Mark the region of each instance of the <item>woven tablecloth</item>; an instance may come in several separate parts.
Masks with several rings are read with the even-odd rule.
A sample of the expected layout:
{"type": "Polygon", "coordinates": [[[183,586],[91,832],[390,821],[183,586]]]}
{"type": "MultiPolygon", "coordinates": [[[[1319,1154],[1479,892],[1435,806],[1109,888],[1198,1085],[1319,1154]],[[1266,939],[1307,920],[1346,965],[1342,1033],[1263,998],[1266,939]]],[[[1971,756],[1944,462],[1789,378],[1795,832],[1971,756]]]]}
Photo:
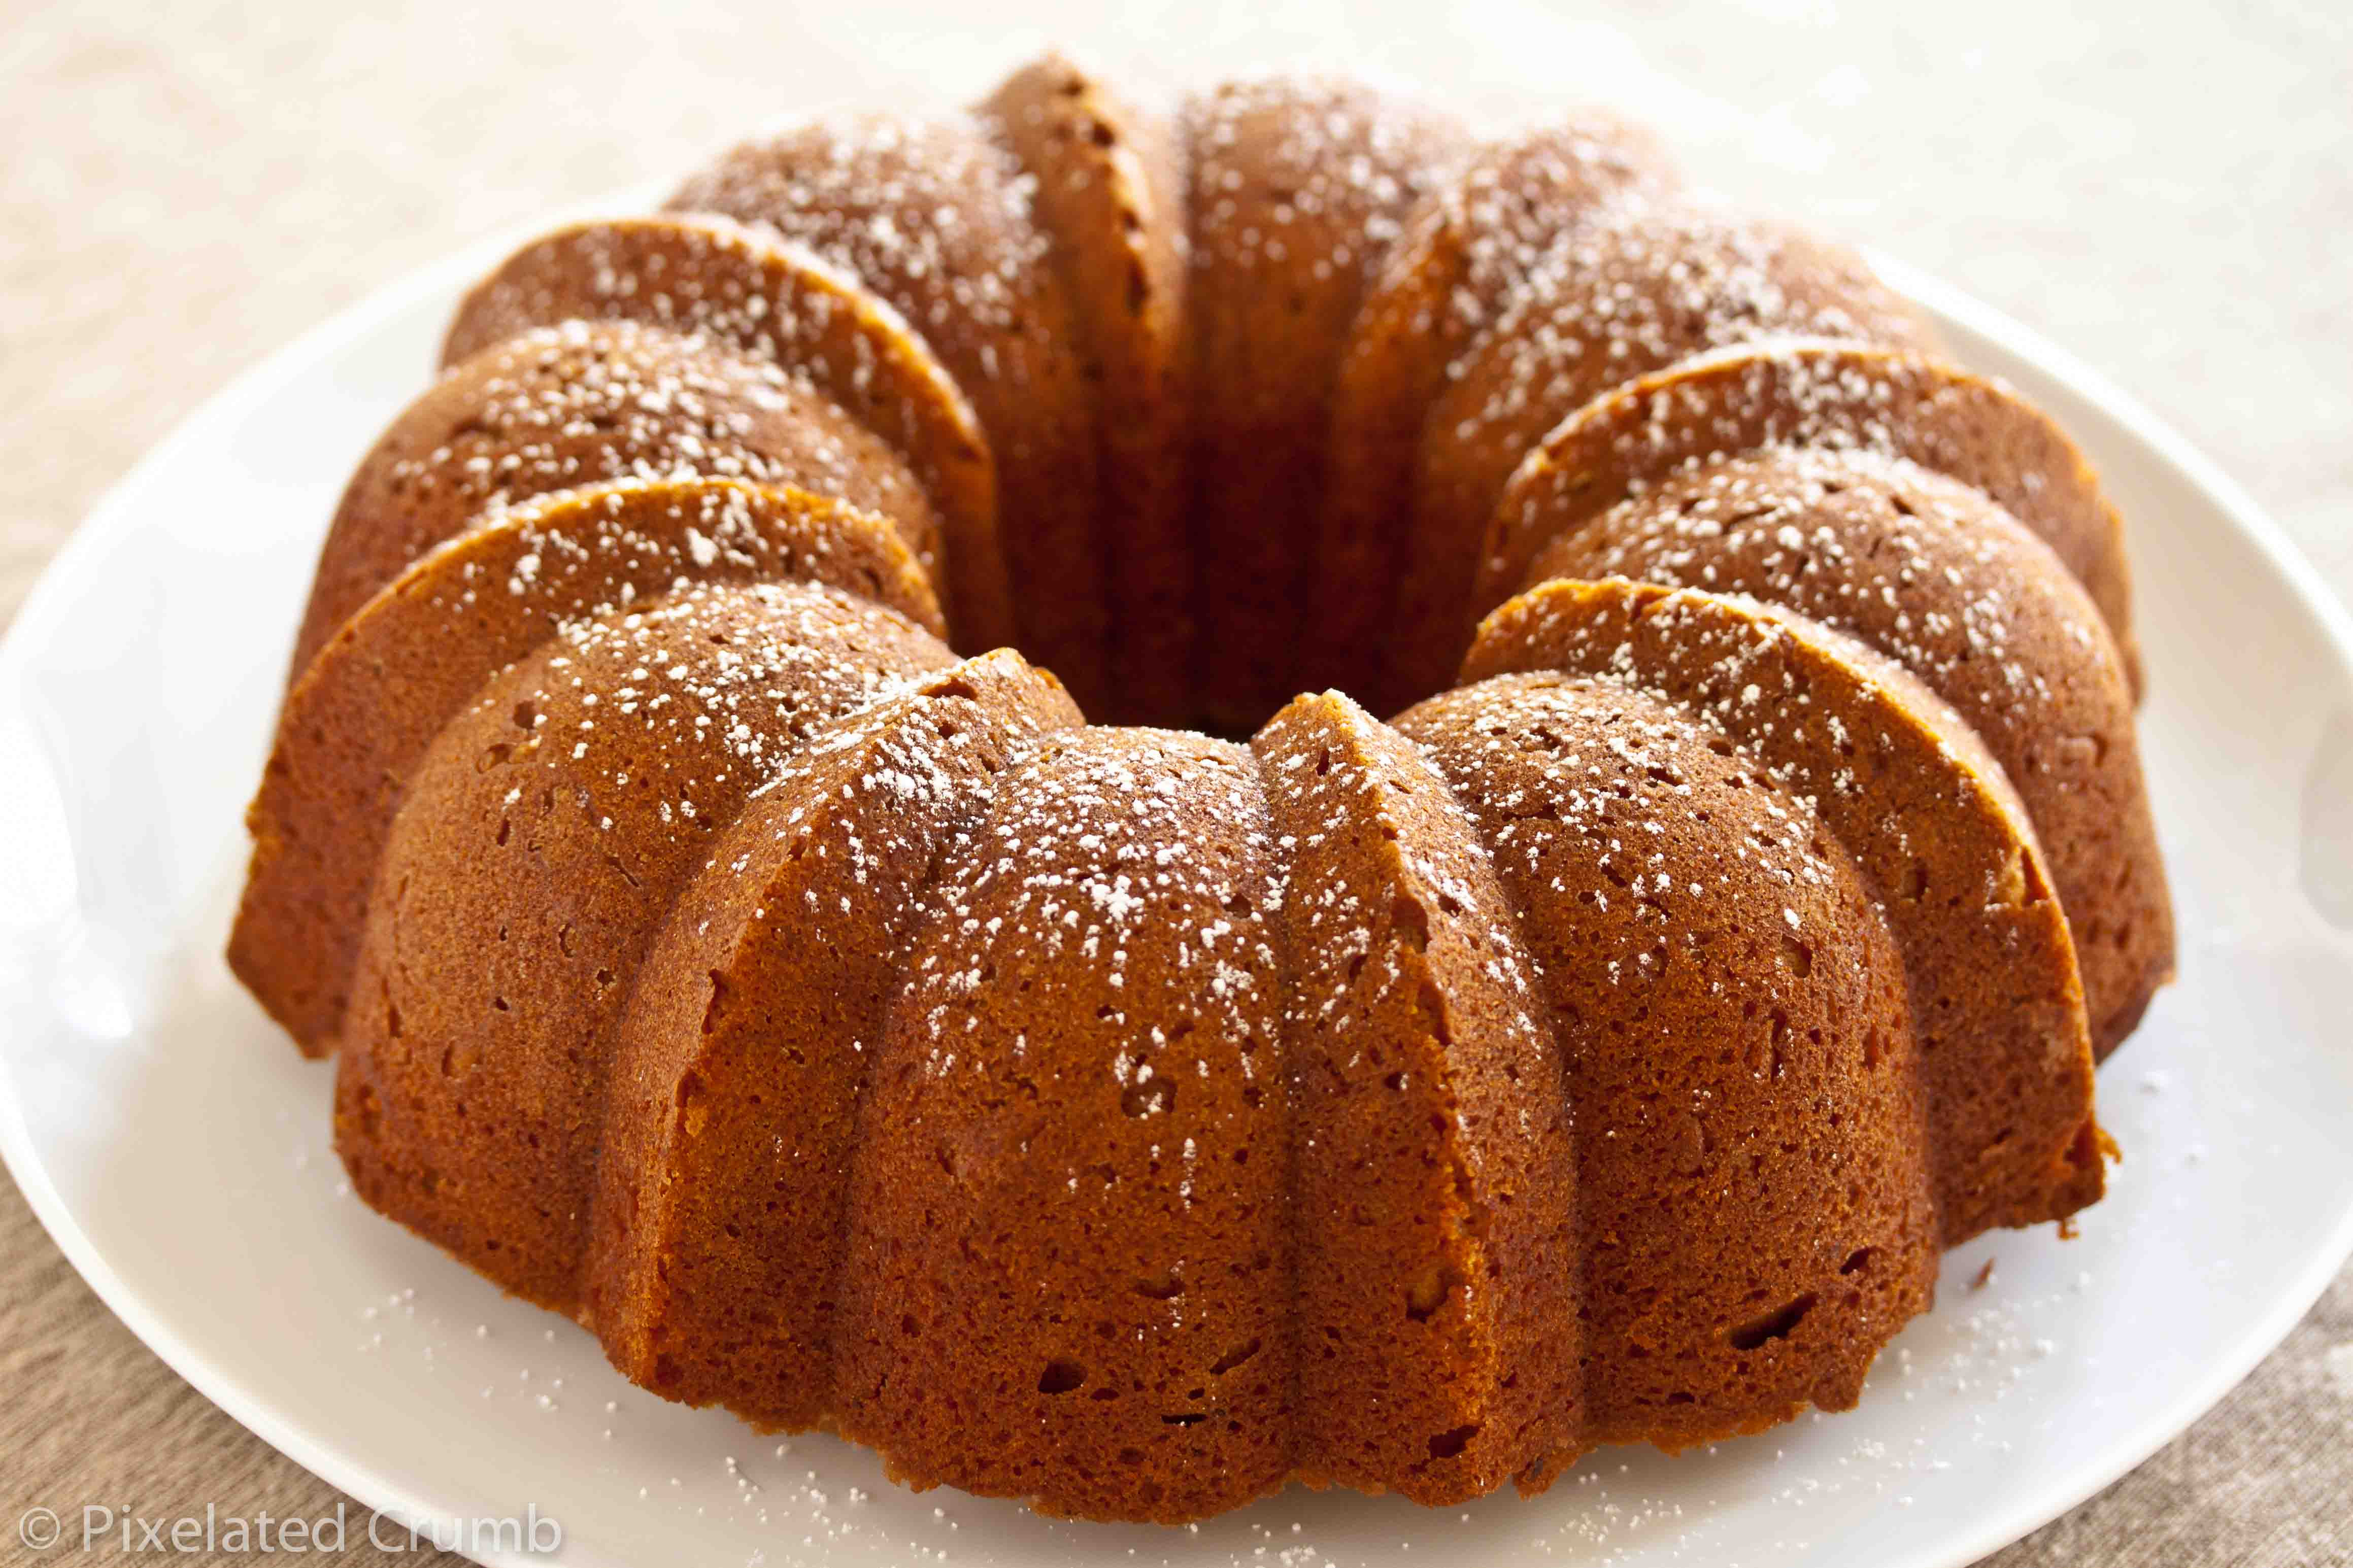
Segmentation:
{"type": "MultiPolygon", "coordinates": [[[[971,95],[1040,41],[1069,40],[1124,70],[1187,74],[1249,59],[1388,69],[1502,113],[1595,91],[1648,108],[1703,176],[1902,255],[2031,323],[2133,390],[2255,493],[2341,593],[2353,593],[2353,43],[2341,0],[2268,9],[1981,0],[1966,6],[1758,0],[1730,6],[1592,3],[1557,15],[1518,0],[1443,5],[1201,0],[1116,9],[1103,5],[726,6],[692,0],[595,16],[579,4],[512,0],[489,15],[191,0],[175,7],[33,6],[0,5],[0,626],[100,491],[212,389],[307,326],[457,245],[546,208],[675,174],[736,131],[822,100],[934,103],[971,95]]],[[[18,1550],[8,1522],[30,1506],[319,1515],[335,1494],[223,1415],[144,1350],[80,1283],[9,1184],[0,1181],[0,1558],[18,1550]]],[[[1991,1563],[2207,1565],[2353,1563],[2353,1272],[2249,1381],[2146,1466],[1991,1563]]]]}

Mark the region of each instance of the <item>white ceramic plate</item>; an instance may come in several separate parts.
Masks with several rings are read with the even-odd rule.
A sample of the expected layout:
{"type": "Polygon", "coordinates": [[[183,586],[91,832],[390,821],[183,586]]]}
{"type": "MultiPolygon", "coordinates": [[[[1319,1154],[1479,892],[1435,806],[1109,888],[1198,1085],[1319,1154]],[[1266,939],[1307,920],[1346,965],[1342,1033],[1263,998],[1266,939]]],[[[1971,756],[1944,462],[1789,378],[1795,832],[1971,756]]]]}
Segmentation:
{"type": "Polygon", "coordinates": [[[2131,521],[2152,693],[2143,731],[2182,926],[2181,977],[2101,1079],[2104,1118],[2125,1151],[2111,1194],[2064,1244],[2049,1229],[1983,1238],[1950,1257],[1938,1309],[1895,1342],[1860,1408],[1672,1461],[1647,1451],[1604,1452],[1539,1500],[1503,1495],[1455,1512],[1297,1490],[1187,1531],[1048,1523],[1010,1504],[889,1486],[873,1457],[826,1438],[762,1439],[722,1415],[674,1408],[622,1383],[579,1329],[516,1302],[355,1202],[328,1147],[328,1068],[302,1062],[228,979],[218,955],[244,843],[237,816],[257,773],[315,544],[346,472],[388,416],[419,388],[458,289],[505,253],[503,239],[412,279],[296,344],[214,400],[135,469],[59,556],[0,649],[0,1150],[52,1235],[106,1301],[180,1373],[288,1455],[372,1507],[422,1521],[540,1513],[561,1522],[565,1562],[822,1563],[1141,1562],[1962,1564],[2027,1531],[2138,1462],[2232,1387],[2301,1317],[2353,1242],[2353,642],[2346,616],[2241,492],[2133,404],[2025,332],[1932,280],[1888,270],[1943,320],[1962,359],[2017,381],[2086,443],[2131,521]]]}

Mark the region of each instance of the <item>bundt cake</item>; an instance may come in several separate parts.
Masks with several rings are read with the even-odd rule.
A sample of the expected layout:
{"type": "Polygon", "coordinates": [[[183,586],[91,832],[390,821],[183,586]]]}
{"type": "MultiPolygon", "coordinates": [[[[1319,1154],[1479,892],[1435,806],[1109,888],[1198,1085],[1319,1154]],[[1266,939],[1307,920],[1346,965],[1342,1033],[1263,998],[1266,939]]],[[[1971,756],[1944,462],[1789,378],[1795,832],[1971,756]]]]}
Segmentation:
{"type": "Polygon", "coordinates": [[[1092,1518],[1187,1521],[1303,1480],[1451,1503],[1514,1481],[1535,1490],[1598,1443],[1691,1447],[1854,1402],[1876,1351],[1930,1300],[1941,1249],[1990,1227],[2063,1219],[2102,1194],[2093,1063],[2130,1032],[2171,967],[2171,919],[2133,733],[2137,676],[2119,521],[2068,438],[2010,390],[1940,362],[1932,330],[1843,248],[1684,195],[1651,138],[1604,114],[1484,143],[1448,115],[1348,81],[1251,80],[1155,107],[1050,56],[968,112],[818,121],[740,146],[687,181],[663,215],[575,225],[524,247],[463,302],[436,384],[398,417],[354,474],[329,531],[259,797],[233,968],[307,1053],[336,1055],[335,1140],[359,1195],[520,1296],[580,1320],[634,1382],[776,1429],[824,1427],[881,1450],[894,1474],[1092,1518]]]}

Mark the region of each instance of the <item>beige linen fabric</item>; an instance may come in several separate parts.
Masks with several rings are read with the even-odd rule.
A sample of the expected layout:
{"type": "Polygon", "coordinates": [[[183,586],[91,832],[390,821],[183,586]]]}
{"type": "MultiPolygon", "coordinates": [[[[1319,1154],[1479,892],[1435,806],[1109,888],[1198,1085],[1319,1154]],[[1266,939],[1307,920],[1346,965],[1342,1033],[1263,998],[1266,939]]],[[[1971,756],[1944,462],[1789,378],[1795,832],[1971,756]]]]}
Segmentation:
{"type": "MultiPolygon", "coordinates": [[[[1728,6],[1624,0],[1552,17],[1525,0],[1440,6],[1301,0],[1155,0],[1122,17],[1102,5],[741,6],[688,0],[598,16],[570,0],[511,0],[481,16],[215,0],[116,9],[0,3],[0,625],[102,489],[226,378],[331,312],[467,240],[542,209],[676,174],[739,128],[823,99],[931,103],[975,93],[1039,39],[1072,39],[1120,68],[1194,73],[1246,59],[1388,67],[1510,111],[1605,83],[1648,103],[1704,177],[1881,244],[2028,321],[2136,391],[2268,504],[2341,593],[2353,589],[2353,46],[2341,6],[2201,7],[2009,0],[1914,7],[1766,0],[1728,6]],[[1261,43],[1245,25],[1271,12],[1293,25],[1261,43]]],[[[0,1560],[15,1561],[14,1520],[26,1507],[134,1503],[144,1512],[324,1513],[336,1495],[234,1424],[144,1351],[79,1282],[9,1184],[0,1181],[0,1560]]],[[[2256,1375],[2139,1471],[1993,1561],[2003,1568],[2053,1564],[2279,1565],[2353,1562],[2353,1280],[2348,1274],[2256,1375]]],[[[361,1550],[348,1561],[417,1563],[361,1550]]]]}

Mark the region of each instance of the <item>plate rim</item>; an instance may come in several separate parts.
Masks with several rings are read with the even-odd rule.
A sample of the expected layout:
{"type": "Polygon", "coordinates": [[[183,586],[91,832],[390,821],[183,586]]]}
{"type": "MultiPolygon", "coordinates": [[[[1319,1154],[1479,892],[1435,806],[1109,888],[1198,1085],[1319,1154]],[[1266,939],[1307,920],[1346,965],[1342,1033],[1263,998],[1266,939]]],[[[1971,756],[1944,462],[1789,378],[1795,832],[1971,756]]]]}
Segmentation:
{"type": "MultiPolygon", "coordinates": [[[[1934,275],[1873,249],[1865,251],[1873,268],[1896,291],[2037,367],[2074,392],[2217,505],[2283,579],[2327,641],[2343,674],[2353,674],[2353,613],[2255,498],[2153,410],[2106,375],[2032,329],[1934,275]]],[[[2304,1273],[2257,1318],[2258,1327],[2241,1336],[2235,1353],[2215,1358],[2201,1377],[2188,1379],[2160,1415],[2142,1423],[2140,1438],[2115,1446],[2121,1463],[2090,1463],[2057,1477],[2030,1496],[2049,1500],[2019,1511],[2041,1517],[2015,1532],[2001,1525],[1981,1525],[1963,1541],[1976,1543],[1974,1553],[1951,1556],[1947,1568],[1965,1568],[2074,1510],[2143,1464],[2208,1414],[2281,1347],[2353,1257],[2353,1206],[2348,1206],[2332,1235],[2307,1258],[2304,1273]]]]}
{"type": "MultiPolygon", "coordinates": [[[[41,572],[0,641],[0,689],[6,689],[36,665],[31,649],[45,639],[91,559],[139,522],[129,500],[159,469],[304,373],[433,294],[459,288],[530,237],[556,224],[643,205],[643,193],[632,190],[556,209],[534,220],[501,227],[375,289],[253,363],[198,404],[106,489],[41,572]]],[[[2284,584],[2334,654],[2343,685],[2353,689],[2353,608],[2348,607],[2261,503],[2136,395],[2039,332],[1936,276],[1871,248],[1868,261],[1894,290],[2066,386],[2221,511],[2284,584]]],[[[47,1234],[109,1310],[180,1378],[278,1452],[364,1506],[397,1521],[445,1521],[450,1516],[338,1442],[312,1435],[244,1388],[181,1337],[165,1314],[120,1277],[58,1192],[33,1143],[11,1075],[0,1069],[0,1157],[47,1234]]],[[[2349,1206],[2288,1288],[2278,1294],[2227,1354],[2213,1358],[2131,1436],[2088,1462],[2018,1490],[2018,1501],[1913,1562],[1912,1568],[1965,1568],[2063,1515],[2140,1465],[2205,1415],[2281,1346],[2353,1255],[2353,1206],[2349,1206]]],[[[495,1552],[476,1559],[496,1568],[545,1562],[545,1557],[495,1552]]]]}
{"type": "MultiPolygon", "coordinates": [[[[532,233],[603,207],[603,201],[561,209],[542,222],[506,226],[364,295],[239,372],[195,406],[105,489],[41,572],[0,639],[0,695],[36,665],[30,649],[61,615],[72,585],[115,536],[134,530],[137,515],[129,499],[150,482],[149,476],[207,437],[216,426],[229,426],[311,366],[333,355],[435,292],[462,286],[468,277],[485,271],[532,233]]],[[[0,1159],[49,1238],[104,1306],[153,1354],[210,1402],[282,1456],[371,1510],[398,1521],[448,1521],[452,1517],[338,1443],[316,1439],[215,1365],[116,1271],[58,1193],[33,1143],[12,1074],[0,1066],[0,1159]]],[[[473,1558],[491,1568],[531,1568],[547,1557],[499,1552],[473,1558]]],[[[183,929],[159,952],[165,960],[185,957],[183,929]]]]}

